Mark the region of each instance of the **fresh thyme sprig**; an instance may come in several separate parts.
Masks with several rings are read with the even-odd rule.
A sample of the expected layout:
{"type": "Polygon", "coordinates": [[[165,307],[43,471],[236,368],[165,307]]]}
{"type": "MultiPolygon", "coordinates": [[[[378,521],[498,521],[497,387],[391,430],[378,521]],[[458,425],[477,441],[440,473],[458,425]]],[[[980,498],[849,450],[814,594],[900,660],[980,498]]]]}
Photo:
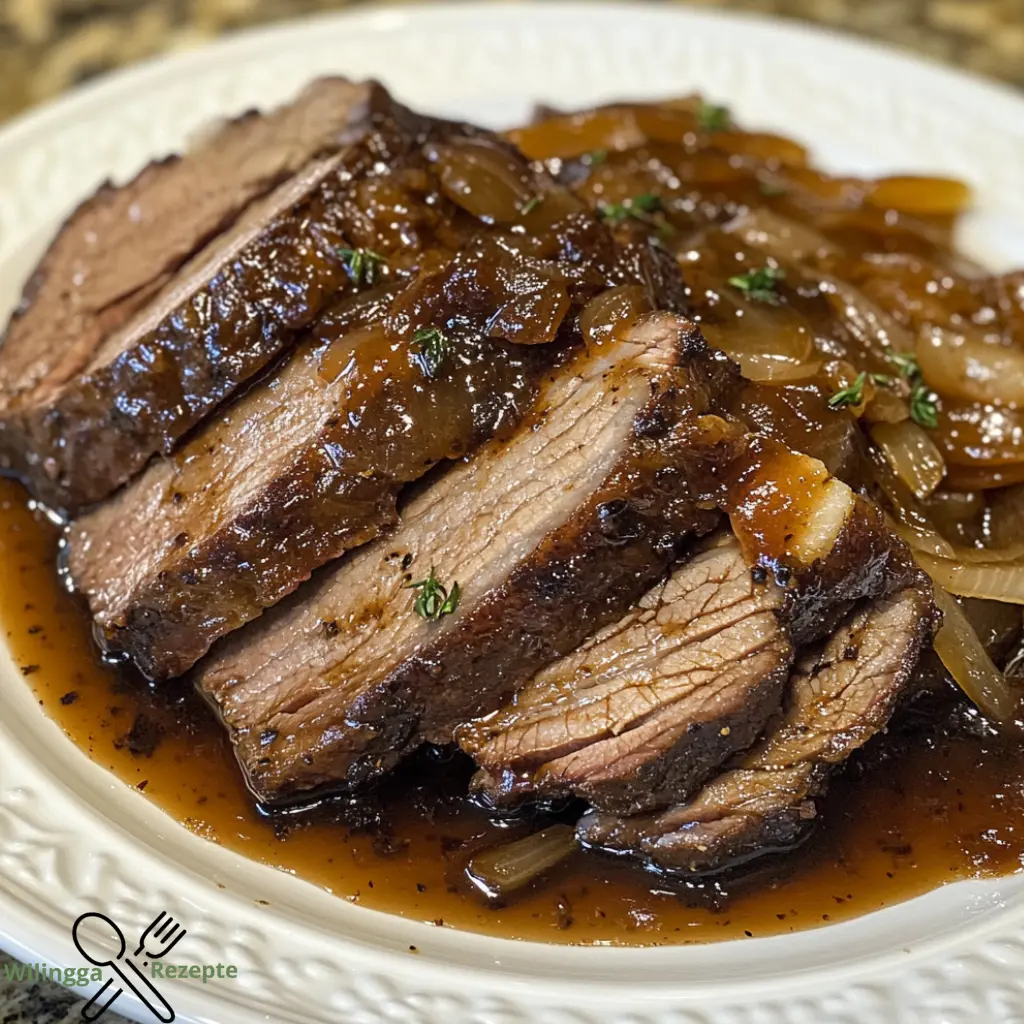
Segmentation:
{"type": "Polygon", "coordinates": [[[407,584],[405,588],[418,591],[413,606],[414,612],[429,621],[436,621],[444,616],[456,612],[461,598],[461,590],[458,582],[454,582],[450,591],[441,583],[436,574],[435,569],[432,565],[428,577],[423,580],[407,584]]]}
{"type": "Polygon", "coordinates": [[[924,381],[916,355],[912,353],[892,353],[889,358],[896,366],[902,378],[907,381],[909,388],[908,397],[910,416],[919,425],[928,429],[935,429],[938,425],[938,397],[924,381]]]}
{"type": "Polygon", "coordinates": [[[598,209],[599,214],[603,219],[612,223],[620,223],[628,219],[634,219],[642,221],[649,221],[652,214],[659,212],[664,208],[660,197],[651,193],[643,193],[619,203],[608,203],[600,205],[598,209]]]}
{"type": "Polygon", "coordinates": [[[447,337],[439,328],[432,327],[418,329],[413,336],[413,346],[419,357],[425,374],[429,377],[435,377],[447,356],[450,348],[450,343],[447,337]]]}
{"type": "Polygon", "coordinates": [[[828,401],[829,408],[836,409],[859,405],[863,400],[863,390],[868,377],[867,372],[860,372],[853,383],[835,393],[828,401]]]}
{"type": "Polygon", "coordinates": [[[353,283],[357,285],[363,284],[372,285],[376,281],[381,267],[387,265],[384,257],[377,253],[365,248],[341,248],[339,254],[353,283]]]}
{"type": "Polygon", "coordinates": [[[767,266],[762,268],[729,278],[728,283],[742,292],[748,299],[774,305],[780,305],[782,300],[777,290],[777,285],[786,278],[785,272],[778,268],[767,266]]]}
{"type": "Polygon", "coordinates": [[[697,115],[700,128],[706,132],[728,131],[733,125],[731,111],[727,106],[714,104],[703,101],[697,115]]]}

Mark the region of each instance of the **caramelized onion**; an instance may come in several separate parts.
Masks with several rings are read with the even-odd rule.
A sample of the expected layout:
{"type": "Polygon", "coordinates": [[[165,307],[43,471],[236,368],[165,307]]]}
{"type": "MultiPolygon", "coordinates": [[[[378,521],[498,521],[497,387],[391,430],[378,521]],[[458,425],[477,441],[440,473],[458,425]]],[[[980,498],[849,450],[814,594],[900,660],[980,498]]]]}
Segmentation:
{"type": "Polygon", "coordinates": [[[719,321],[702,324],[704,334],[711,345],[725,352],[738,363],[747,379],[757,381],[789,381],[813,376],[818,365],[807,365],[814,350],[814,333],[807,321],[788,306],[773,306],[745,303],[734,314],[719,321]]]}
{"type": "Polygon", "coordinates": [[[623,285],[602,292],[589,302],[580,315],[580,329],[586,344],[591,347],[606,343],[619,336],[621,332],[629,328],[642,315],[651,309],[650,300],[644,287],[640,285],[623,285]]]}
{"type": "MultiPolygon", "coordinates": [[[[892,526],[914,551],[954,565],[965,564],[975,567],[1000,566],[1010,568],[1017,566],[1024,567],[1024,541],[1000,548],[971,547],[952,543],[933,530],[911,528],[901,523],[896,523],[892,526]]],[[[947,588],[959,594],[958,590],[947,588]]]]}
{"type": "Polygon", "coordinates": [[[928,384],[942,395],[967,403],[991,403],[997,405],[1018,405],[1024,407],[1024,350],[983,340],[975,334],[967,334],[936,326],[928,326],[919,332],[916,347],[917,359],[924,377],[928,384]]]}
{"type": "Polygon", "coordinates": [[[738,216],[723,226],[723,233],[737,236],[747,245],[755,247],[784,263],[795,262],[799,263],[840,254],[840,250],[825,236],[811,227],[786,217],[766,207],[755,207],[738,216]]]}
{"type": "Polygon", "coordinates": [[[1019,562],[972,564],[938,558],[918,551],[916,557],[921,567],[925,569],[935,582],[951,593],[964,597],[979,598],[1007,603],[1024,604],[1024,563],[1019,562]]]}
{"type": "Polygon", "coordinates": [[[808,159],[807,150],[793,140],[769,133],[728,130],[713,133],[709,140],[716,148],[763,163],[778,167],[797,168],[806,167],[808,159]]]}
{"type": "Polygon", "coordinates": [[[969,491],[981,491],[996,490],[1024,482],[1024,462],[1014,466],[998,467],[989,469],[983,467],[975,468],[948,464],[946,484],[950,489],[969,491]]]}
{"type": "Polygon", "coordinates": [[[940,586],[935,587],[935,601],[943,615],[943,623],[936,636],[933,647],[955,681],[973,702],[991,719],[1004,723],[1013,721],[1020,711],[1020,696],[994,664],[959,604],[940,586]]]}
{"type": "Polygon", "coordinates": [[[891,424],[901,423],[909,419],[910,415],[909,409],[906,401],[888,388],[882,387],[877,389],[873,397],[866,407],[864,415],[864,419],[870,423],[891,424]]]}
{"type": "Polygon", "coordinates": [[[858,343],[865,367],[877,372],[891,372],[889,357],[892,352],[907,352],[913,349],[914,336],[890,314],[861,291],[839,278],[823,274],[820,277],[820,287],[839,319],[858,343]]]}
{"type": "Polygon", "coordinates": [[[894,176],[880,179],[868,185],[865,198],[871,205],[884,210],[897,210],[902,213],[918,216],[953,216],[965,211],[971,200],[971,190],[965,183],[954,179],[932,177],[894,176]]]}
{"type": "Polygon", "coordinates": [[[952,543],[964,545],[974,545],[986,537],[986,524],[984,519],[986,512],[986,503],[982,492],[949,491],[943,488],[934,492],[926,504],[926,511],[940,533],[952,543]]]}
{"type": "Polygon", "coordinates": [[[470,861],[466,871],[473,884],[491,898],[499,898],[526,885],[559,863],[575,851],[578,845],[574,829],[569,825],[557,824],[525,838],[478,853],[470,861]]]}
{"type": "Polygon", "coordinates": [[[521,172],[504,152],[492,145],[462,139],[458,144],[432,146],[429,151],[430,158],[436,163],[443,191],[451,200],[474,216],[488,223],[516,221],[526,204],[535,197],[521,172]]]}
{"type": "MultiPolygon", "coordinates": [[[[640,145],[645,139],[633,113],[615,109],[605,109],[578,114],[558,115],[528,126],[510,131],[506,137],[529,159],[573,158],[592,151],[623,149],[640,145]]],[[[691,124],[695,123],[691,114],[691,124]]]]}
{"type": "Polygon", "coordinates": [[[926,499],[935,491],[944,476],[945,464],[941,453],[924,429],[909,419],[896,423],[875,423],[870,430],[872,438],[882,451],[900,478],[920,500],[926,499]]]}
{"type": "Polygon", "coordinates": [[[1010,465],[1024,463],[1024,411],[991,406],[963,405],[942,408],[939,412],[937,429],[933,433],[935,441],[943,450],[947,463],[978,470],[987,470],[1010,465]]]}
{"type": "Polygon", "coordinates": [[[1024,485],[1016,485],[993,494],[989,504],[988,521],[988,537],[991,544],[998,547],[1004,547],[1024,539],[1024,485]]]}

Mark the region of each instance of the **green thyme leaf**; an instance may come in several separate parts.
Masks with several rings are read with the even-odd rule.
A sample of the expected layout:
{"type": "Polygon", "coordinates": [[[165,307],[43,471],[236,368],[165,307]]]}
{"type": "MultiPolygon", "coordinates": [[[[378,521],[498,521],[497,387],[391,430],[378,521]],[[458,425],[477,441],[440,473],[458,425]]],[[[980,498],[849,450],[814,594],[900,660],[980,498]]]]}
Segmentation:
{"type": "Polygon", "coordinates": [[[706,132],[728,131],[732,126],[732,117],[730,109],[726,106],[703,102],[698,112],[698,122],[701,129],[706,132]]]}
{"type": "Polygon", "coordinates": [[[877,385],[884,387],[891,387],[896,383],[896,379],[890,375],[878,373],[872,373],[869,375],[872,382],[877,385]]]}
{"type": "Polygon", "coordinates": [[[912,380],[920,377],[921,373],[916,354],[912,353],[892,353],[889,358],[896,366],[899,371],[901,376],[908,380],[912,380]]]}
{"type": "Polygon", "coordinates": [[[430,621],[436,621],[446,615],[454,613],[460,604],[461,590],[458,582],[454,582],[450,591],[441,583],[436,574],[435,569],[432,565],[428,577],[423,580],[407,584],[406,589],[418,590],[413,607],[415,613],[430,621]]]}
{"type": "Polygon", "coordinates": [[[604,220],[614,223],[620,223],[630,218],[642,221],[648,221],[651,214],[662,211],[662,201],[660,197],[651,193],[644,193],[618,203],[602,204],[598,209],[599,214],[604,220]]]}
{"type": "Polygon", "coordinates": [[[608,155],[608,151],[605,149],[598,149],[588,153],[589,162],[591,166],[597,166],[606,162],[608,155]]]}
{"type": "Polygon", "coordinates": [[[897,367],[901,376],[909,384],[909,393],[908,397],[910,416],[917,424],[928,429],[935,429],[938,425],[938,397],[924,382],[916,355],[912,353],[892,353],[889,358],[897,367]]]}
{"type": "Polygon", "coordinates": [[[833,409],[837,409],[860,404],[863,400],[863,390],[868,377],[867,372],[861,372],[851,385],[836,392],[828,401],[828,406],[833,409]]]}
{"type": "Polygon", "coordinates": [[[785,272],[778,268],[767,266],[762,268],[729,278],[728,283],[742,292],[748,299],[774,305],[781,305],[781,298],[776,289],[779,282],[785,280],[785,272]]]}
{"type": "Polygon", "coordinates": [[[368,249],[362,248],[357,249],[341,248],[339,252],[351,279],[355,285],[365,284],[370,285],[374,284],[378,276],[380,268],[386,264],[384,257],[368,249]]]}
{"type": "Polygon", "coordinates": [[[938,425],[937,413],[938,409],[938,399],[936,394],[928,388],[924,382],[919,379],[912,385],[909,402],[911,418],[921,426],[930,429],[935,429],[938,425]]]}
{"type": "Polygon", "coordinates": [[[761,195],[767,197],[775,197],[783,195],[788,192],[787,186],[779,182],[761,181],[758,187],[761,195]]]}
{"type": "Polygon", "coordinates": [[[529,199],[521,208],[520,213],[525,216],[530,213],[539,206],[544,199],[544,195],[540,194],[529,199]]]}
{"type": "Polygon", "coordinates": [[[450,348],[450,343],[446,335],[439,329],[435,327],[417,329],[413,336],[413,344],[414,350],[419,355],[424,371],[428,377],[434,377],[444,362],[450,348]]]}

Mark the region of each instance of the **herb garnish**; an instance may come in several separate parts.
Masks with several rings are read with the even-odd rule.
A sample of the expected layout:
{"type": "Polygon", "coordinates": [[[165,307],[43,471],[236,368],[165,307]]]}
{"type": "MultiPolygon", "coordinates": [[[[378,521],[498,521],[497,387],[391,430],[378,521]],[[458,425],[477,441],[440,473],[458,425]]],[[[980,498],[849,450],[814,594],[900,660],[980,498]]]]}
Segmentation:
{"type": "Polygon", "coordinates": [[[937,397],[921,379],[911,385],[909,404],[911,418],[921,426],[930,429],[935,429],[938,425],[938,412],[937,397]]]}
{"type": "Polygon", "coordinates": [[[909,383],[909,409],[911,418],[921,426],[930,429],[937,428],[938,397],[927,385],[923,379],[916,355],[912,353],[892,353],[890,358],[900,371],[900,375],[909,383]]]}
{"type": "Polygon", "coordinates": [[[732,117],[730,109],[726,106],[702,102],[697,115],[700,128],[706,132],[728,131],[732,126],[732,117]]]}
{"type": "Polygon", "coordinates": [[[861,372],[852,384],[836,392],[828,401],[829,408],[836,409],[858,405],[863,401],[863,390],[868,377],[867,372],[861,372]]]}
{"type": "Polygon", "coordinates": [[[660,197],[651,193],[643,193],[619,203],[601,204],[598,209],[599,214],[604,220],[614,223],[619,223],[630,218],[642,221],[648,221],[651,214],[662,211],[662,201],[660,197]]]}
{"type": "Polygon", "coordinates": [[[608,155],[608,151],[605,149],[598,149],[588,153],[589,162],[591,166],[596,166],[606,162],[608,155]]]}
{"type": "Polygon", "coordinates": [[[520,214],[525,216],[538,207],[545,198],[543,194],[538,194],[529,199],[520,209],[520,214]]]}
{"type": "Polygon", "coordinates": [[[363,284],[371,285],[375,283],[380,267],[386,264],[384,257],[368,249],[362,248],[357,249],[341,248],[339,253],[353,282],[358,285],[363,284]]]}
{"type": "Polygon", "coordinates": [[[454,582],[450,592],[437,578],[435,569],[432,565],[427,579],[407,584],[405,588],[418,591],[413,607],[416,614],[430,621],[436,621],[448,614],[454,613],[459,605],[461,597],[459,582],[454,582]]]}
{"type": "Polygon", "coordinates": [[[448,338],[441,330],[435,327],[417,329],[413,336],[413,342],[414,348],[420,358],[424,371],[428,377],[434,377],[443,363],[448,353],[450,345],[448,338]]]}
{"type": "Polygon", "coordinates": [[[761,181],[758,186],[760,194],[766,197],[776,197],[784,195],[788,192],[787,186],[779,182],[761,181]]]}
{"type": "Polygon", "coordinates": [[[889,356],[890,361],[895,364],[901,376],[907,379],[913,379],[919,377],[921,372],[919,366],[916,353],[891,353],[889,356]]]}
{"type": "Polygon", "coordinates": [[[768,266],[729,278],[728,283],[742,292],[749,300],[762,302],[772,305],[780,305],[782,300],[776,289],[777,284],[785,279],[785,272],[778,268],[768,266]]]}

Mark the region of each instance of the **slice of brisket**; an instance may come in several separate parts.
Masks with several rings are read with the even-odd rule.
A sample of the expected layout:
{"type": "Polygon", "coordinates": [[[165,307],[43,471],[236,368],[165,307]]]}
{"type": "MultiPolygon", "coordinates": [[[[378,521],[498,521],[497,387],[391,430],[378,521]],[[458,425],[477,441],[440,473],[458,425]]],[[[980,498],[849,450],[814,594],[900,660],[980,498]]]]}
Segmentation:
{"type": "Polygon", "coordinates": [[[353,786],[378,776],[421,741],[450,742],[457,724],[494,710],[537,669],[574,649],[584,638],[621,615],[663,573],[683,539],[708,532],[720,517],[693,504],[687,477],[721,440],[718,417],[703,417],[735,380],[732,364],[710,349],[690,322],[661,313],[597,345],[550,377],[533,418],[509,440],[489,443],[472,459],[452,468],[404,507],[399,531],[360,550],[212,652],[197,674],[198,687],[219,707],[253,791],[264,802],[298,798],[320,787],[353,786]],[[449,587],[460,584],[461,602],[453,613],[429,622],[416,613],[411,585],[433,572],[449,587]]]}
{"type": "Polygon", "coordinates": [[[572,654],[545,669],[498,715],[458,731],[459,744],[483,767],[473,786],[500,802],[524,793],[548,795],[576,794],[605,809],[629,814],[670,803],[680,794],[692,792],[734,752],[749,747],[777,708],[794,652],[778,615],[784,592],[773,580],[755,581],[734,537],[728,534],[681,566],[649,592],[623,619],[593,636],[572,654]]]}
{"type": "MultiPolygon", "coordinates": [[[[140,469],[154,453],[165,452],[221,402],[293,341],[297,331],[311,322],[336,291],[349,287],[354,274],[344,252],[374,243],[381,246],[390,270],[398,274],[407,263],[407,250],[423,252],[421,234],[432,227],[428,197],[419,195],[426,142],[475,134],[472,128],[418,117],[393,102],[379,86],[351,87],[345,123],[363,124],[352,146],[316,145],[316,154],[269,194],[249,204],[221,235],[216,235],[153,294],[130,302],[133,314],[109,317],[101,310],[70,350],[66,331],[47,336],[32,311],[46,307],[42,291],[14,323],[0,354],[0,362],[11,363],[0,397],[0,457],[5,467],[23,478],[34,496],[55,508],[74,512],[107,496],[140,469]],[[22,366],[38,338],[50,357],[22,366]]],[[[341,111],[332,112],[330,138],[337,139],[341,111]]],[[[118,258],[121,263],[135,255],[128,249],[118,258]]],[[[194,186],[202,196],[202,178],[194,186]]],[[[91,303],[103,307],[102,295],[91,303]]]]}
{"type": "Polygon", "coordinates": [[[822,648],[803,655],[788,685],[786,707],[778,722],[738,764],[711,781],[693,799],[655,815],[623,817],[591,810],[579,823],[578,834],[586,846],[621,854],[631,853],[654,867],[671,871],[706,872],[732,867],[757,856],[794,846],[807,832],[817,817],[816,798],[824,792],[830,772],[884,727],[936,626],[936,612],[925,584],[870,603],[850,615],[822,648]]]}
{"type": "Polygon", "coordinates": [[[0,361],[0,394],[6,402],[45,383],[60,384],[87,364],[104,338],[147,302],[185,261],[225,228],[252,202],[292,176],[315,157],[337,150],[352,140],[366,116],[373,86],[327,77],[310,84],[293,103],[263,115],[252,110],[205,133],[187,153],[151,163],[128,183],[117,187],[107,182],[69,216],[33,273],[5,336],[0,361]]]}

